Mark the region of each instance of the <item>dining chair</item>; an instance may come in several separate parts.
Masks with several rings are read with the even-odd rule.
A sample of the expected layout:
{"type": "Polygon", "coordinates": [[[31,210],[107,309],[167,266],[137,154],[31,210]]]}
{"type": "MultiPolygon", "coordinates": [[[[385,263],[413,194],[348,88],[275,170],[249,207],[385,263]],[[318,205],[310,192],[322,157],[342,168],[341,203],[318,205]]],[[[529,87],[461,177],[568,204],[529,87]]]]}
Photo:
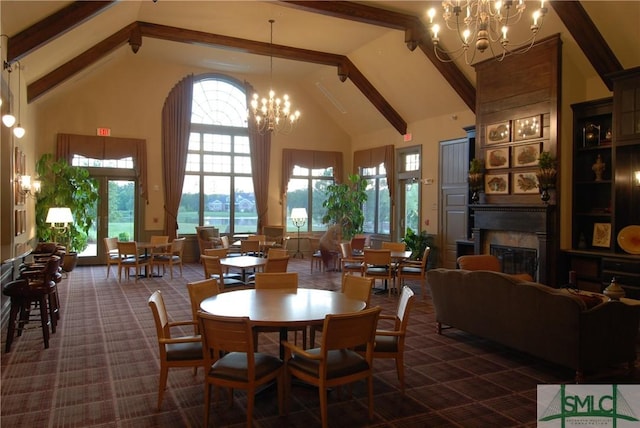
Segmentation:
{"type": "Polygon", "coordinates": [[[384,281],[390,295],[393,287],[394,279],[394,271],[391,258],[391,250],[387,249],[365,249],[364,252],[363,262],[361,272],[361,276],[371,277],[375,280],[379,279],[384,281]]]}
{"type": "MultiPolygon", "coordinates": [[[[397,375],[403,395],[405,391],[404,368],[404,357],[405,341],[409,319],[409,315],[414,303],[415,297],[413,292],[408,286],[404,286],[401,292],[395,315],[389,315],[381,314],[379,318],[379,324],[375,334],[373,353],[373,358],[394,358],[396,365],[397,375]],[[394,324],[391,328],[379,328],[390,321],[394,324]]],[[[361,353],[366,350],[362,347],[356,349],[361,353]]]]}
{"type": "Polygon", "coordinates": [[[313,273],[314,266],[319,271],[323,271],[324,268],[321,254],[319,244],[320,238],[309,238],[309,244],[311,253],[310,272],[313,273]]]}
{"type": "Polygon", "coordinates": [[[384,241],[382,242],[381,243],[381,248],[384,249],[388,249],[392,251],[405,251],[406,249],[406,244],[403,242],[392,242],[384,241]]]}
{"type": "Polygon", "coordinates": [[[177,367],[193,367],[195,376],[198,367],[205,365],[201,336],[196,335],[190,336],[172,336],[171,331],[172,328],[186,326],[195,324],[195,320],[175,321],[169,321],[169,317],[161,291],[157,290],[148,298],[148,304],[151,309],[154,319],[158,341],[160,361],[160,374],[157,406],[159,411],[161,407],[164,393],[166,387],[169,369],[177,367]]]}
{"type": "Polygon", "coordinates": [[[208,280],[212,278],[218,280],[220,291],[225,291],[225,287],[234,287],[243,286],[246,284],[241,280],[231,276],[224,275],[222,266],[219,257],[215,256],[202,255],[201,260],[204,270],[204,278],[208,280]]]}
{"type": "Polygon", "coordinates": [[[142,274],[142,268],[145,267],[145,276],[149,277],[149,269],[150,259],[140,255],[137,242],[133,241],[119,241],[118,244],[119,259],[118,264],[118,278],[121,283],[121,278],[122,270],[125,269],[125,275],[128,280],[130,277],[130,270],[135,268],[135,274],[136,282],[142,274]]]}
{"type": "MultiPolygon", "coordinates": [[[[373,287],[374,278],[353,275],[349,274],[342,277],[342,281],[341,292],[347,296],[356,300],[364,301],[367,305],[364,307],[369,307],[372,287],[373,287]]],[[[311,347],[315,347],[315,334],[322,331],[322,325],[311,325],[309,329],[309,342],[311,347]]]]}
{"type": "Polygon", "coordinates": [[[287,250],[283,248],[276,248],[272,247],[268,249],[267,254],[267,258],[279,258],[288,257],[289,255],[287,250]]]}
{"type": "Polygon", "coordinates": [[[341,256],[341,269],[343,277],[351,272],[361,272],[362,268],[363,258],[362,256],[354,256],[351,244],[348,242],[340,242],[341,256]]]}
{"type": "Polygon", "coordinates": [[[204,254],[204,250],[208,248],[215,248],[220,240],[219,233],[219,229],[215,227],[209,226],[196,226],[196,233],[198,241],[200,255],[204,254]]]}
{"type": "Polygon", "coordinates": [[[194,334],[200,335],[198,317],[198,312],[200,309],[201,302],[205,299],[216,295],[220,293],[218,280],[213,278],[187,283],[187,288],[190,300],[192,313],[192,318],[194,322],[194,334]]]}
{"type": "Polygon", "coordinates": [[[201,311],[198,315],[205,353],[205,359],[204,426],[209,427],[209,419],[212,385],[229,389],[230,407],[233,403],[233,389],[245,389],[247,400],[246,408],[247,418],[247,427],[252,427],[256,389],[260,386],[277,380],[279,414],[282,415],[284,407],[284,362],[275,356],[255,351],[254,338],[252,331],[253,325],[248,317],[224,317],[207,314],[201,311]]]}
{"type": "Polygon", "coordinates": [[[240,242],[240,251],[242,255],[260,256],[260,241],[256,240],[249,239],[245,239],[240,242]]]}
{"type": "Polygon", "coordinates": [[[273,241],[275,247],[283,247],[284,236],[285,230],[284,226],[278,226],[268,225],[263,227],[262,232],[265,237],[265,241],[273,241]]]}
{"type": "MultiPolygon", "coordinates": [[[[213,248],[205,249],[204,248],[203,255],[220,257],[220,259],[224,258],[229,257],[229,249],[224,247],[217,248],[213,248]]],[[[225,278],[231,278],[235,279],[240,280],[242,276],[241,273],[235,272],[230,272],[228,267],[223,269],[224,273],[223,274],[225,278]]]]}
{"type": "Polygon", "coordinates": [[[158,275],[159,273],[159,266],[162,265],[163,269],[163,274],[165,273],[165,269],[168,264],[169,267],[171,280],[173,277],[173,268],[174,264],[179,266],[180,270],[180,275],[182,278],[183,270],[183,256],[184,244],[187,238],[183,237],[181,238],[177,238],[172,241],[168,251],[165,251],[156,253],[152,253],[152,257],[151,261],[152,267],[152,272],[154,266],[158,265],[158,275]]]}
{"type": "Polygon", "coordinates": [[[240,255],[240,250],[239,246],[233,245],[231,245],[229,238],[229,236],[225,235],[224,235],[220,237],[220,239],[222,248],[226,249],[227,251],[227,257],[232,256],[236,256],[240,255]]]}
{"type": "Polygon", "coordinates": [[[354,254],[361,254],[363,251],[366,245],[367,237],[362,235],[353,236],[350,242],[352,250],[354,254]]]}
{"type": "MultiPolygon", "coordinates": [[[[264,266],[262,272],[269,273],[283,272],[287,272],[288,264],[290,258],[288,255],[284,257],[275,257],[267,258],[264,266]]],[[[247,282],[249,284],[254,283],[256,274],[254,273],[248,277],[247,282]]]]}
{"type": "MultiPolygon", "coordinates": [[[[290,292],[295,292],[298,288],[298,272],[259,272],[255,274],[255,290],[282,290],[290,292]]],[[[294,342],[297,343],[297,333],[301,331],[303,348],[307,347],[307,331],[306,326],[301,327],[289,328],[288,331],[294,331],[294,342]]],[[[258,333],[278,332],[281,330],[276,327],[254,327],[255,339],[255,346],[258,347],[258,333]]]]}
{"type": "Polygon", "coordinates": [[[426,295],[426,275],[428,259],[431,251],[430,247],[427,246],[424,251],[421,260],[404,260],[400,262],[396,270],[396,279],[398,280],[400,289],[404,286],[404,279],[416,279],[420,280],[421,286],[421,291],[422,299],[424,299],[426,295]]]}
{"type": "Polygon", "coordinates": [[[289,391],[292,377],[318,387],[322,427],[328,428],[328,416],[327,389],[363,379],[367,379],[368,401],[368,419],[373,420],[374,412],[373,389],[373,375],[372,368],[375,331],[381,308],[376,306],[359,312],[344,314],[327,315],[324,320],[322,340],[319,348],[305,350],[287,341],[282,342],[285,349],[286,384],[287,409],[290,395],[289,391]],[[365,353],[359,353],[353,349],[359,346],[365,346],[365,353]]]}
{"type": "Polygon", "coordinates": [[[107,278],[109,277],[110,271],[110,265],[118,265],[119,258],[118,249],[118,244],[117,246],[118,238],[116,237],[111,237],[109,238],[103,238],[103,242],[105,251],[107,267],[107,278]]]}

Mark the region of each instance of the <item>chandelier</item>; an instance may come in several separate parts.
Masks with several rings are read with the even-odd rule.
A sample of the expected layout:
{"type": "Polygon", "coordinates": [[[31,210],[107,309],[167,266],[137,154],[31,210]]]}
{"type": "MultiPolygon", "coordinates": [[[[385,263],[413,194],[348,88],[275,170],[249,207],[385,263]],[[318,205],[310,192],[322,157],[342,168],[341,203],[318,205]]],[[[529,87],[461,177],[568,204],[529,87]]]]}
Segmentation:
{"type": "MultiPolygon", "coordinates": [[[[278,97],[273,89],[269,90],[268,98],[260,98],[258,94],[254,93],[251,102],[251,111],[255,120],[258,132],[262,134],[269,132],[273,132],[286,134],[291,132],[295,126],[300,116],[300,111],[292,112],[291,103],[288,95],[284,94],[282,98],[278,97]]],[[[270,85],[272,84],[273,76],[273,57],[272,53],[273,45],[273,26],[274,20],[270,18],[269,22],[271,26],[270,47],[271,51],[270,60],[270,85]]]]}
{"type": "Polygon", "coordinates": [[[440,24],[434,23],[436,12],[432,7],[427,14],[430,20],[429,27],[436,56],[441,62],[450,62],[464,55],[465,62],[470,65],[473,61],[477,52],[483,53],[488,48],[494,58],[501,62],[510,53],[525,53],[532,47],[547,11],[544,0],[540,0],[540,8],[533,12],[530,28],[531,36],[526,40],[512,44],[508,36],[510,27],[519,23],[526,8],[524,0],[507,0],[503,1],[477,0],[447,0],[442,2],[443,11],[442,16],[446,26],[450,30],[456,31],[461,46],[453,50],[445,50],[439,43],[440,24]]]}

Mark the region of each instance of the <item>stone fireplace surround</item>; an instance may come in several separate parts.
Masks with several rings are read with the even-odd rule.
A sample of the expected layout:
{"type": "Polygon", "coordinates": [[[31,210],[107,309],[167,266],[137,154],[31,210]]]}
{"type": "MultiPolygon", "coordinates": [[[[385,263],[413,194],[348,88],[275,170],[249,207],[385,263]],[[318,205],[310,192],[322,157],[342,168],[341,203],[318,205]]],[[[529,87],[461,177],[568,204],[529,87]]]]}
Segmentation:
{"type": "Polygon", "coordinates": [[[537,265],[534,277],[537,282],[556,287],[556,277],[558,250],[557,233],[555,227],[556,205],[489,205],[479,204],[470,207],[474,214],[474,224],[472,229],[474,236],[474,254],[489,254],[492,246],[504,246],[513,248],[532,249],[536,250],[537,256],[537,265]]]}

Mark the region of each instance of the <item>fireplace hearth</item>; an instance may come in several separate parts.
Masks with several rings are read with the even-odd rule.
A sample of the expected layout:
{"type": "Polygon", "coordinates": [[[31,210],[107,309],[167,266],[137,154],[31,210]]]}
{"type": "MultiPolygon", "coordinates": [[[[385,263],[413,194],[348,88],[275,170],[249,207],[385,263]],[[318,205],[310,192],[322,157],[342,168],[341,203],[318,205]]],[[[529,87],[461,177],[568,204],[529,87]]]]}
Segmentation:
{"type": "Polygon", "coordinates": [[[534,280],[537,280],[537,267],[538,263],[537,258],[537,249],[504,246],[490,244],[490,254],[496,256],[500,261],[503,273],[513,274],[528,273],[534,280]]]}

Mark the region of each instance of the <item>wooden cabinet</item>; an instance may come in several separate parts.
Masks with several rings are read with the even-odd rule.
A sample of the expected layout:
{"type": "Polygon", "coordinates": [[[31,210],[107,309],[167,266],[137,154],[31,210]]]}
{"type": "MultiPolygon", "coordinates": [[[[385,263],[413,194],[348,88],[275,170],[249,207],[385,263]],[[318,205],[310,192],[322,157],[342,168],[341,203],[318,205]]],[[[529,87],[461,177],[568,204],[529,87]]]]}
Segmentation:
{"type": "Polygon", "coordinates": [[[640,225],[640,186],[635,177],[636,171],[640,171],[640,67],[613,75],[614,89],[613,98],[599,100],[572,105],[574,117],[573,165],[572,178],[573,190],[572,213],[572,250],[566,251],[568,269],[576,272],[577,286],[593,291],[601,291],[614,276],[618,283],[626,289],[628,297],[640,298],[640,254],[630,254],[621,248],[617,240],[619,232],[628,225],[640,225]]]}

